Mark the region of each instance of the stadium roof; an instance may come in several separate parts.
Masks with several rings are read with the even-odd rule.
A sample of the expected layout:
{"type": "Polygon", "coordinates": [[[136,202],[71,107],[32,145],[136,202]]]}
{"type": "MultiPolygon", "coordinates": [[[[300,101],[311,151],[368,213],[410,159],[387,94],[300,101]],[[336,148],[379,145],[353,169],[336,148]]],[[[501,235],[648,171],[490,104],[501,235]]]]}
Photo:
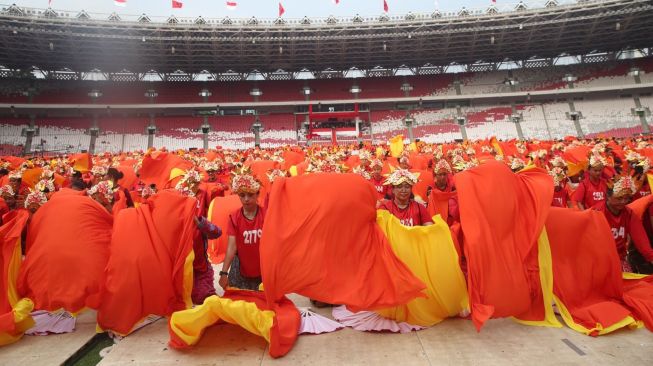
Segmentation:
{"type": "Polygon", "coordinates": [[[442,72],[442,67],[453,64],[478,64],[551,58],[563,55],[582,55],[631,49],[640,49],[653,47],[653,2],[649,0],[613,0],[589,1],[560,5],[554,0],[548,0],[544,7],[531,9],[521,2],[509,11],[499,11],[494,5],[483,11],[462,10],[456,14],[410,14],[400,17],[365,18],[361,17],[289,20],[280,18],[274,20],[252,19],[179,19],[172,17],[163,21],[153,21],[144,14],[135,19],[121,19],[116,13],[103,18],[83,12],[74,14],[59,11],[5,6],[0,13],[0,65],[7,69],[83,72],[98,71],[105,73],[181,73],[242,74],[254,71],[283,75],[306,71],[317,73],[355,69],[364,70],[408,68],[420,73],[442,72]]]}

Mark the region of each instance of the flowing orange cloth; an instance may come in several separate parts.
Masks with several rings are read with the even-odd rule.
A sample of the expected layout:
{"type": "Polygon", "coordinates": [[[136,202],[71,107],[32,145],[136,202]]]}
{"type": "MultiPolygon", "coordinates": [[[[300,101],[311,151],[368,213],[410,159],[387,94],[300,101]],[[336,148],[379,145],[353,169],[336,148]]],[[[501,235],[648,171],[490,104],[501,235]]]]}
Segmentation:
{"type": "Polygon", "coordinates": [[[21,264],[21,244],[20,246],[21,233],[27,222],[29,215],[28,211],[24,210],[15,210],[3,217],[4,224],[0,227],[1,248],[0,253],[0,345],[12,343],[18,340],[27,329],[34,324],[29,314],[32,309],[33,304],[27,299],[20,299],[16,290],[17,271],[21,264]],[[27,306],[21,306],[22,303],[27,306]]]}
{"type": "Polygon", "coordinates": [[[83,196],[55,194],[52,199],[42,206],[33,216],[28,228],[25,260],[21,268],[18,286],[20,295],[34,300],[35,309],[53,311],[63,308],[69,312],[76,313],[87,307],[95,309],[99,306],[101,285],[104,279],[104,269],[108,260],[113,218],[107,210],[91,198],[83,196]]]}
{"type": "Polygon", "coordinates": [[[102,302],[97,315],[98,323],[101,328],[112,330],[121,334],[128,334],[136,323],[150,314],[166,316],[173,312],[190,307],[190,294],[192,289],[193,235],[195,228],[193,218],[196,202],[194,198],[184,197],[173,191],[161,191],[137,208],[128,208],[121,211],[115,219],[110,248],[110,258],[106,266],[106,281],[102,293],[102,302]]]}
{"type": "Polygon", "coordinates": [[[630,309],[637,319],[642,320],[647,328],[648,329],[653,332],[653,275],[648,276],[640,279],[623,279],[624,291],[623,300],[630,309]]]}
{"type": "Polygon", "coordinates": [[[554,293],[565,322],[573,329],[591,335],[602,334],[634,323],[629,310],[623,306],[623,287],[621,275],[621,266],[609,226],[602,212],[591,210],[579,211],[562,208],[551,208],[546,224],[553,262],[554,284],[554,293]]]}
{"type": "Polygon", "coordinates": [[[219,239],[209,240],[208,248],[207,252],[212,263],[222,263],[226,254],[228,240],[227,229],[229,226],[229,215],[242,206],[240,199],[237,195],[230,195],[228,196],[215,198],[211,203],[209,209],[209,218],[211,222],[221,228],[223,232],[219,239]]]}
{"type": "Polygon", "coordinates": [[[296,341],[301,322],[300,315],[294,304],[285,296],[278,302],[268,306],[264,292],[233,289],[228,289],[222,297],[214,296],[207,298],[203,304],[192,309],[176,312],[169,319],[170,346],[179,349],[187,348],[197,343],[205,329],[221,320],[233,324],[241,325],[242,327],[255,334],[263,337],[270,343],[269,354],[273,357],[281,357],[288,353],[296,341]]]}
{"type": "Polygon", "coordinates": [[[2,156],[0,159],[6,161],[10,163],[10,167],[13,171],[14,170],[21,166],[20,165],[26,161],[25,159],[19,157],[13,156],[2,156]]]}
{"type": "Polygon", "coordinates": [[[92,159],[90,153],[82,153],[80,154],[75,154],[70,156],[69,160],[73,165],[73,169],[82,173],[88,173],[92,168],[92,159]]]}
{"type": "Polygon", "coordinates": [[[123,173],[123,178],[118,181],[118,184],[122,187],[131,190],[135,188],[135,186],[139,179],[136,175],[134,170],[132,166],[121,165],[116,168],[123,173]]]}
{"type": "Polygon", "coordinates": [[[424,285],[394,254],[387,240],[376,223],[376,193],[371,185],[360,176],[353,174],[334,174],[320,173],[276,180],[273,186],[265,221],[260,249],[262,276],[269,303],[279,300],[287,293],[297,293],[323,302],[347,305],[353,310],[385,308],[403,304],[423,294],[424,285]]]}
{"type": "Polygon", "coordinates": [[[142,162],[142,166],[139,172],[140,179],[147,184],[156,184],[157,189],[160,190],[164,189],[170,180],[172,179],[171,174],[175,168],[184,171],[188,170],[193,166],[192,162],[183,159],[177,155],[163,152],[157,154],[153,154],[145,156],[142,162]]]}
{"type": "Polygon", "coordinates": [[[412,191],[416,199],[418,197],[420,201],[425,202],[428,200],[427,193],[429,186],[433,185],[434,181],[433,173],[427,170],[421,170],[411,169],[411,172],[415,173],[419,173],[418,182],[412,187],[412,191]]]}
{"type": "Polygon", "coordinates": [[[285,151],[283,152],[283,156],[284,162],[282,168],[285,170],[289,170],[291,166],[295,165],[295,166],[299,164],[304,161],[305,157],[304,153],[301,151],[285,151]]]}
{"type": "Polygon", "coordinates": [[[428,210],[430,216],[440,215],[446,223],[449,215],[449,199],[457,195],[457,192],[442,192],[437,189],[432,189],[429,195],[428,200],[428,210]]]}
{"type": "Polygon", "coordinates": [[[455,178],[460,210],[464,252],[467,260],[470,303],[473,321],[478,330],[491,317],[518,316],[526,321],[544,318],[539,270],[537,240],[543,228],[553,195],[552,179],[545,171],[536,168],[523,171],[519,174],[513,174],[505,164],[498,162],[489,162],[476,168],[457,174],[455,178]]]}

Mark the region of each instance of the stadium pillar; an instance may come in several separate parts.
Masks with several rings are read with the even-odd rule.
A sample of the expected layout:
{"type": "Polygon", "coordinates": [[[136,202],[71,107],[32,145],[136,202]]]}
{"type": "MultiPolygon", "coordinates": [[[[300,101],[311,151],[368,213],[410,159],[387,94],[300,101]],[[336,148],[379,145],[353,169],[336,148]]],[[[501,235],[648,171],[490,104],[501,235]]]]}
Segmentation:
{"type": "MultiPolygon", "coordinates": [[[[34,113],[29,115],[30,120],[29,125],[27,129],[25,129],[25,133],[26,139],[23,154],[26,155],[30,154],[32,149],[33,137],[34,136],[36,131],[35,124],[35,117],[34,113]]],[[[31,95],[30,97],[30,103],[31,101],[31,95]]]]}
{"type": "Polygon", "coordinates": [[[260,134],[263,130],[263,126],[258,117],[259,116],[257,116],[253,124],[251,129],[254,134],[255,140],[255,147],[260,148],[261,144],[260,139],[260,134]]]}
{"type": "Polygon", "coordinates": [[[404,120],[404,123],[407,128],[408,132],[408,136],[411,143],[415,141],[414,139],[413,128],[414,121],[411,117],[410,114],[407,114],[404,120]]]}
{"type": "Polygon", "coordinates": [[[577,134],[578,139],[579,138],[584,138],[584,134],[582,130],[582,128],[580,124],[581,113],[575,110],[575,106],[573,100],[574,99],[569,99],[568,102],[570,110],[569,114],[569,118],[573,121],[577,134]]]}
{"type": "Polygon", "coordinates": [[[642,132],[648,134],[650,134],[650,127],[646,119],[646,117],[647,111],[650,116],[650,111],[649,109],[642,106],[640,100],[639,95],[636,94],[634,97],[634,100],[636,107],[634,110],[635,114],[639,117],[640,123],[642,127],[642,132]]]}
{"type": "Polygon", "coordinates": [[[149,124],[147,128],[148,136],[148,149],[152,148],[153,146],[155,133],[156,131],[155,118],[154,113],[150,113],[149,116],[149,120],[150,118],[149,124]]]}
{"type": "Polygon", "coordinates": [[[90,141],[89,148],[88,150],[91,155],[95,154],[96,144],[96,142],[99,130],[98,125],[98,117],[96,112],[93,112],[93,117],[91,127],[89,130],[90,137],[90,141]]]}
{"type": "Polygon", "coordinates": [[[209,131],[208,118],[205,114],[203,117],[202,133],[203,135],[203,148],[205,151],[208,150],[209,146],[209,142],[208,135],[209,131]]]}

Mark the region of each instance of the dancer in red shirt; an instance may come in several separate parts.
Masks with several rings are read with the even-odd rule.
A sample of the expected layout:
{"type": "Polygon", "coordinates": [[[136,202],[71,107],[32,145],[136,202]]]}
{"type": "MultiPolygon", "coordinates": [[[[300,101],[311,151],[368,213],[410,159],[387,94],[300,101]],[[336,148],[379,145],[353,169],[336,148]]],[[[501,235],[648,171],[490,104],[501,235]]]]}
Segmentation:
{"type": "Polygon", "coordinates": [[[392,190],[394,198],[391,200],[385,200],[380,204],[380,208],[387,210],[399,219],[403,225],[408,226],[433,225],[432,219],[429,215],[425,206],[411,199],[412,186],[417,183],[418,175],[404,169],[397,169],[386,180],[385,185],[392,186],[392,190]]]}
{"type": "Polygon", "coordinates": [[[590,158],[589,162],[590,166],[587,177],[581,181],[574,195],[574,199],[577,203],[578,207],[582,210],[593,207],[598,204],[605,201],[608,187],[606,179],[601,176],[607,162],[605,158],[597,154],[593,154],[590,158]]]}
{"type": "Polygon", "coordinates": [[[593,209],[604,213],[612,232],[618,254],[622,264],[622,272],[632,272],[632,269],[627,259],[628,243],[630,238],[637,249],[647,261],[653,263],[653,250],[650,245],[641,220],[634,215],[631,209],[626,206],[631,200],[637,189],[631,177],[627,176],[618,179],[613,186],[613,188],[608,190],[608,199],[598,203],[593,209]]]}
{"type": "Polygon", "coordinates": [[[387,198],[389,194],[389,187],[386,185],[384,185],[384,178],[382,174],[383,164],[382,160],[377,159],[371,160],[370,166],[372,170],[371,178],[368,180],[373,184],[375,189],[377,193],[377,198],[381,200],[387,198]]]}
{"type": "Polygon", "coordinates": [[[228,246],[220,276],[219,283],[222,288],[233,287],[257,291],[262,281],[260,265],[260,245],[263,229],[265,210],[258,203],[258,198],[261,185],[247,170],[235,175],[232,181],[232,191],[238,195],[243,206],[229,215],[228,246]]]}
{"type": "Polygon", "coordinates": [[[566,208],[571,207],[571,198],[569,192],[567,188],[567,177],[565,172],[563,168],[555,167],[548,172],[553,177],[554,185],[554,193],[552,202],[552,206],[557,207],[561,207],[566,208]]]}

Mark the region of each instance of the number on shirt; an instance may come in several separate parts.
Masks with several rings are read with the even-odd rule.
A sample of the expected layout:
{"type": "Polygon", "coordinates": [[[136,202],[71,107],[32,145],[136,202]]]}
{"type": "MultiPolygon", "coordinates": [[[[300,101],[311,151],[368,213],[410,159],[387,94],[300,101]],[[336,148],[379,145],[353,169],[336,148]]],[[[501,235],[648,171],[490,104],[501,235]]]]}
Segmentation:
{"type": "Polygon", "coordinates": [[[623,226],[619,228],[614,228],[610,229],[612,230],[613,238],[616,239],[621,238],[625,238],[625,229],[623,226]]]}
{"type": "Polygon", "coordinates": [[[248,230],[243,232],[244,242],[244,244],[256,244],[262,235],[262,229],[257,229],[259,230],[254,229],[256,230],[248,230]]]}

